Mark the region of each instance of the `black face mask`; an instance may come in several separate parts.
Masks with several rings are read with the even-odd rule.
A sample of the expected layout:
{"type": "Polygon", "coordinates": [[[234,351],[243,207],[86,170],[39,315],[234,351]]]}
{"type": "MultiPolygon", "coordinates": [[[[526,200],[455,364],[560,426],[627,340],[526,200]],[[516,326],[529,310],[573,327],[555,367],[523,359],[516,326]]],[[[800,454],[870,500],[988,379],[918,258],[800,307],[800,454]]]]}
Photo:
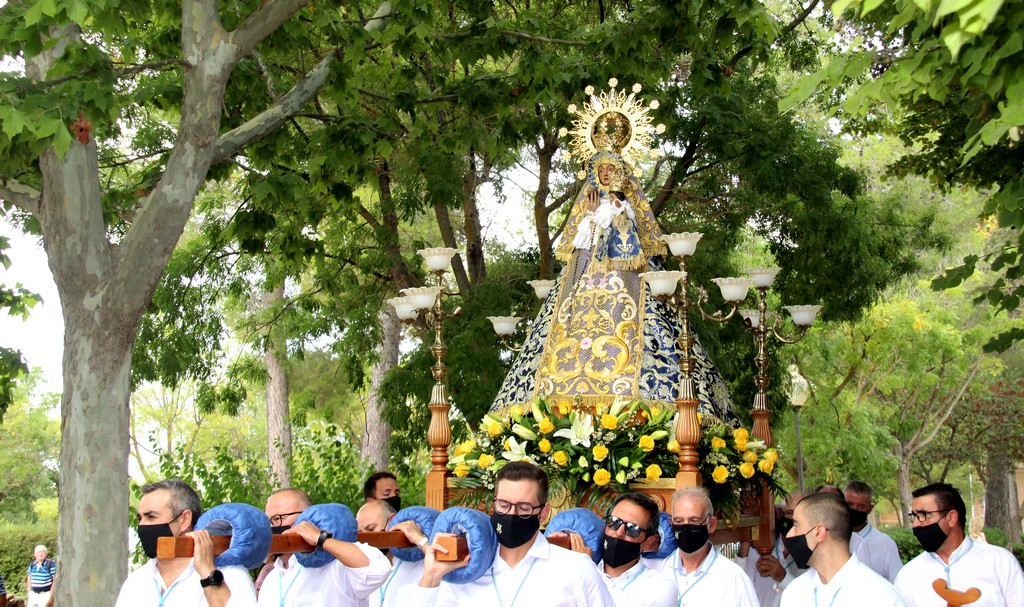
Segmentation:
{"type": "Polygon", "coordinates": [[[851,528],[856,529],[866,524],[868,515],[868,513],[863,511],[857,510],[852,508],[848,508],[850,520],[851,528]]]}
{"type": "Polygon", "coordinates": [[[286,531],[291,528],[291,525],[284,525],[280,526],[272,526],[271,529],[273,535],[283,534],[286,531]]]}
{"type": "Polygon", "coordinates": [[[524,519],[514,514],[503,514],[493,513],[490,518],[495,530],[500,544],[507,548],[515,548],[524,544],[532,538],[540,527],[539,515],[533,515],[524,519]]]}
{"type": "Polygon", "coordinates": [[[929,525],[914,527],[912,530],[914,535],[922,547],[927,552],[936,552],[946,540],[948,533],[944,532],[939,525],[939,521],[929,525]]]}
{"type": "Polygon", "coordinates": [[[604,564],[612,568],[617,568],[628,563],[635,561],[640,557],[641,547],[641,542],[631,542],[624,538],[609,536],[606,531],[603,540],[603,549],[602,553],[604,564]]]}
{"type": "Polygon", "coordinates": [[[382,500],[389,504],[393,509],[397,512],[401,510],[401,499],[400,495],[390,496],[391,497],[382,498],[382,500]]]}
{"type": "Polygon", "coordinates": [[[785,537],[793,526],[794,522],[791,518],[782,517],[776,519],[776,531],[781,537],[785,537]]]}
{"type": "Polygon", "coordinates": [[[686,524],[680,525],[671,525],[677,545],[681,551],[688,554],[696,552],[705,546],[709,538],[709,528],[705,525],[686,524]]]}
{"type": "MultiPolygon", "coordinates": [[[[799,569],[808,569],[809,560],[813,554],[813,550],[809,548],[806,538],[807,533],[790,537],[783,536],[783,542],[786,549],[799,569]]],[[[806,533],[813,531],[813,529],[806,533]]]]}
{"type": "Polygon", "coordinates": [[[157,554],[157,540],[161,537],[174,537],[169,523],[161,523],[163,524],[138,525],[137,533],[146,556],[150,558],[156,558],[157,554]]]}

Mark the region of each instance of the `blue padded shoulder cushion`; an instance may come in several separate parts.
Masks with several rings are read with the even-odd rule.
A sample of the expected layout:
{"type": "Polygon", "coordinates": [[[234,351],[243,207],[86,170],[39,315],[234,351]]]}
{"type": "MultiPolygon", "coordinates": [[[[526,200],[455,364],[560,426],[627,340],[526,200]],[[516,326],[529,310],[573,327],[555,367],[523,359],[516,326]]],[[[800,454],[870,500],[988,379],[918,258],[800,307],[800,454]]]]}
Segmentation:
{"type": "Polygon", "coordinates": [[[202,514],[194,528],[204,530],[215,536],[231,536],[230,548],[214,560],[215,567],[242,566],[251,569],[259,567],[265,560],[270,547],[272,534],[269,520],[263,511],[248,504],[236,503],[226,503],[214,507],[202,514]]]}
{"type": "Polygon", "coordinates": [[[462,584],[473,582],[489,570],[497,552],[498,540],[489,516],[480,511],[463,507],[449,507],[442,512],[434,522],[433,533],[450,533],[467,537],[470,553],[470,560],[467,567],[454,570],[445,575],[443,579],[449,583],[462,584]]]}
{"type": "Polygon", "coordinates": [[[671,526],[671,516],[665,512],[660,512],[660,518],[659,533],[661,537],[661,541],[659,549],[655,552],[644,553],[642,556],[649,559],[663,559],[668,557],[676,550],[677,546],[671,526]]]}
{"type": "MultiPolygon", "coordinates": [[[[430,538],[433,532],[434,524],[440,513],[436,509],[420,506],[412,506],[399,511],[388,525],[389,530],[399,523],[410,520],[415,522],[420,528],[425,536],[430,538]]],[[[409,562],[423,561],[425,555],[417,546],[407,548],[391,548],[391,553],[398,559],[409,562]]]]}
{"type": "MultiPolygon", "coordinates": [[[[350,509],[344,505],[335,503],[312,505],[304,511],[295,519],[295,526],[304,521],[308,521],[322,531],[330,531],[335,539],[352,543],[356,542],[357,532],[357,523],[350,509]]],[[[318,568],[326,565],[335,560],[335,557],[323,549],[318,549],[311,553],[297,553],[296,557],[298,562],[305,567],[312,568],[318,568]]]]}
{"type": "Polygon", "coordinates": [[[601,562],[605,524],[601,517],[591,510],[584,508],[574,508],[557,513],[548,524],[545,533],[546,537],[557,532],[574,532],[580,535],[592,552],[592,558],[595,564],[601,562]]]}

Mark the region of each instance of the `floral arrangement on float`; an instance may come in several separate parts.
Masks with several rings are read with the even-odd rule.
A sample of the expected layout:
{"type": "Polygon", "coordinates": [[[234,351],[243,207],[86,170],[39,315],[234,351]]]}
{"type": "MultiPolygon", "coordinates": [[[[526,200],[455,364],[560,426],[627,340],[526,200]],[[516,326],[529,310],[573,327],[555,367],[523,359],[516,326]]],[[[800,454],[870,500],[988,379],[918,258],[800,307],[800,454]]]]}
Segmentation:
{"type": "MultiPolygon", "coordinates": [[[[453,499],[462,504],[484,503],[493,489],[496,474],[510,461],[527,461],[542,467],[548,474],[552,496],[559,496],[564,505],[600,509],[618,494],[643,488],[643,484],[676,476],[680,448],[674,437],[676,410],[620,399],[590,411],[569,400],[560,400],[556,405],[541,396],[528,407],[512,406],[504,415],[494,412],[485,415],[478,430],[467,440],[454,446],[448,464],[453,473],[453,499]]],[[[744,489],[760,490],[763,479],[775,494],[783,491],[775,474],[780,453],[742,428],[735,428],[714,419],[702,426],[702,437],[698,447],[699,469],[717,511],[735,513],[744,489]]]]}

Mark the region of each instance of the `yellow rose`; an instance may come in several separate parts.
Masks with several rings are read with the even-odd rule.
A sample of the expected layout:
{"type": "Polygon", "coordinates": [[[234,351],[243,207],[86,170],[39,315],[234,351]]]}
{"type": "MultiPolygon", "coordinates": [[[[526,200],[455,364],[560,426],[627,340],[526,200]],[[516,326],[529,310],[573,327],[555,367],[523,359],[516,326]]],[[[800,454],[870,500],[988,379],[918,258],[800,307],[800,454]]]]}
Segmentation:
{"type": "Polygon", "coordinates": [[[744,451],[742,455],[743,462],[754,463],[757,461],[757,454],[751,451],[744,451]]]}
{"type": "Polygon", "coordinates": [[[655,442],[654,438],[649,435],[642,435],[639,440],[639,448],[645,452],[649,452],[653,450],[655,446],[655,442]]]}
{"type": "Polygon", "coordinates": [[[651,406],[650,409],[651,415],[655,417],[659,415],[660,413],[660,408],[656,406],[651,406]]]}
{"type": "Polygon", "coordinates": [[[558,406],[559,413],[563,416],[567,416],[572,410],[572,405],[570,401],[566,400],[559,403],[558,406]]]}
{"type": "Polygon", "coordinates": [[[662,475],[662,471],[660,467],[656,464],[652,464],[646,468],[646,472],[647,480],[651,481],[658,480],[662,475]]]}
{"type": "Polygon", "coordinates": [[[608,456],[609,452],[608,448],[603,445],[595,445],[592,450],[594,460],[598,462],[602,461],[608,456]]]}
{"type": "Polygon", "coordinates": [[[475,449],[476,445],[474,440],[470,439],[465,441],[458,446],[455,450],[454,455],[463,455],[467,454],[471,452],[475,449]]]}
{"type": "Polygon", "coordinates": [[[715,450],[723,449],[727,446],[725,440],[717,437],[713,437],[711,441],[711,448],[715,450]]]}
{"type": "Polygon", "coordinates": [[[491,465],[494,461],[494,457],[489,454],[483,454],[479,457],[478,464],[480,467],[485,469],[491,465]]]}
{"type": "Polygon", "coordinates": [[[617,428],[618,424],[618,419],[616,416],[612,415],[606,413],[601,416],[601,426],[606,429],[613,430],[617,428]]]}
{"type": "Polygon", "coordinates": [[[755,471],[754,467],[750,462],[745,462],[738,467],[740,474],[745,478],[749,479],[754,475],[755,471]]]}
{"type": "Polygon", "coordinates": [[[470,469],[468,465],[464,463],[460,463],[455,468],[454,472],[457,477],[465,477],[469,475],[470,469]]]}
{"type": "Polygon", "coordinates": [[[774,463],[769,460],[762,460],[758,463],[758,467],[764,474],[771,474],[774,467],[774,463]]]}
{"type": "Polygon", "coordinates": [[[514,418],[515,417],[521,417],[524,413],[523,409],[521,405],[516,405],[510,408],[510,416],[514,418]]]}
{"type": "Polygon", "coordinates": [[[672,453],[678,454],[682,450],[679,444],[676,440],[672,440],[667,444],[667,449],[672,453]]]}
{"type": "Polygon", "coordinates": [[[554,425],[549,418],[542,418],[538,424],[538,428],[540,432],[546,434],[550,433],[554,431],[554,425]]]}
{"type": "Polygon", "coordinates": [[[502,424],[497,423],[493,423],[488,426],[487,430],[490,437],[495,437],[500,436],[503,432],[503,428],[502,424]]]}
{"type": "Polygon", "coordinates": [[[599,469],[593,474],[593,479],[594,483],[598,486],[604,486],[608,484],[611,480],[611,476],[610,472],[604,469],[599,469]]]}
{"type": "Polygon", "coordinates": [[[541,440],[538,444],[539,450],[543,453],[547,453],[551,451],[551,444],[549,440],[545,438],[541,440]]]}
{"type": "Polygon", "coordinates": [[[740,428],[734,431],[734,446],[737,451],[745,451],[747,447],[747,443],[749,439],[749,434],[744,428],[740,428]]]}
{"type": "Polygon", "coordinates": [[[773,464],[777,463],[779,458],[777,449],[768,449],[762,455],[763,459],[773,464]]]}
{"type": "Polygon", "coordinates": [[[712,478],[715,482],[720,484],[725,482],[728,478],[729,474],[727,468],[723,466],[716,466],[712,474],[712,478]]]}
{"type": "Polygon", "coordinates": [[[562,467],[566,466],[569,459],[567,454],[563,451],[556,451],[552,457],[556,464],[562,467]]]}

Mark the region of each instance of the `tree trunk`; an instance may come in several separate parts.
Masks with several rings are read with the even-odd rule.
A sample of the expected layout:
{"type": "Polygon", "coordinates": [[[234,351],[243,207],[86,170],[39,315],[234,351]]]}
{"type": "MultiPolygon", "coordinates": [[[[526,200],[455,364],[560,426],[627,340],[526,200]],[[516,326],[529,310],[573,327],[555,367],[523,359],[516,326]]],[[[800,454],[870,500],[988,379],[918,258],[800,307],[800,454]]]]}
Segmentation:
{"type": "Polygon", "coordinates": [[[912,494],[910,470],[910,457],[899,444],[896,448],[898,457],[897,474],[897,486],[900,504],[900,508],[898,512],[900,523],[904,528],[909,529],[912,527],[912,523],[906,513],[911,510],[912,498],[912,494]]]}
{"type": "Polygon", "coordinates": [[[1009,486],[1012,468],[1006,454],[998,451],[989,451],[987,458],[988,479],[986,484],[985,511],[985,526],[1001,529],[1009,534],[1012,518],[1009,486]]]}
{"type": "MultiPolygon", "coordinates": [[[[286,343],[272,323],[268,336],[265,356],[268,379],[266,390],[266,411],[269,448],[268,455],[271,470],[278,487],[283,488],[289,487],[291,483],[289,464],[292,452],[292,437],[289,408],[289,391],[287,374],[282,362],[287,359],[286,343]]],[[[280,307],[284,298],[284,284],[264,294],[263,305],[265,311],[280,307]]]]}
{"type": "Polygon", "coordinates": [[[482,230],[477,199],[479,183],[485,179],[490,170],[489,163],[485,158],[481,159],[482,167],[478,174],[477,169],[476,156],[471,152],[468,169],[463,179],[463,201],[464,231],[466,239],[466,261],[469,283],[474,286],[480,283],[486,276],[486,270],[482,238],[482,230]]]}
{"type": "Polygon", "coordinates": [[[1022,520],[1020,502],[1020,497],[1017,490],[1013,466],[1010,467],[1008,482],[1009,500],[1010,513],[1009,538],[1010,544],[1017,544],[1021,542],[1021,524],[1022,520]]]}
{"type": "Polygon", "coordinates": [[[540,255],[540,264],[539,279],[548,279],[553,273],[555,264],[548,220],[551,211],[547,208],[547,201],[550,194],[550,178],[553,162],[553,157],[558,148],[557,135],[552,132],[543,134],[542,145],[537,147],[539,171],[538,186],[533,198],[534,208],[535,227],[540,255]]]}
{"type": "Polygon", "coordinates": [[[365,426],[361,448],[362,459],[375,470],[387,470],[389,466],[389,444],[391,428],[384,418],[384,402],[380,395],[380,389],[386,373],[397,366],[399,357],[399,347],[401,336],[401,323],[391,306],[385,306],[378,315],[382,328],[382,340],[378,347],[378,358],[371,371],[370,389],[366,407],[365,426]]]}

